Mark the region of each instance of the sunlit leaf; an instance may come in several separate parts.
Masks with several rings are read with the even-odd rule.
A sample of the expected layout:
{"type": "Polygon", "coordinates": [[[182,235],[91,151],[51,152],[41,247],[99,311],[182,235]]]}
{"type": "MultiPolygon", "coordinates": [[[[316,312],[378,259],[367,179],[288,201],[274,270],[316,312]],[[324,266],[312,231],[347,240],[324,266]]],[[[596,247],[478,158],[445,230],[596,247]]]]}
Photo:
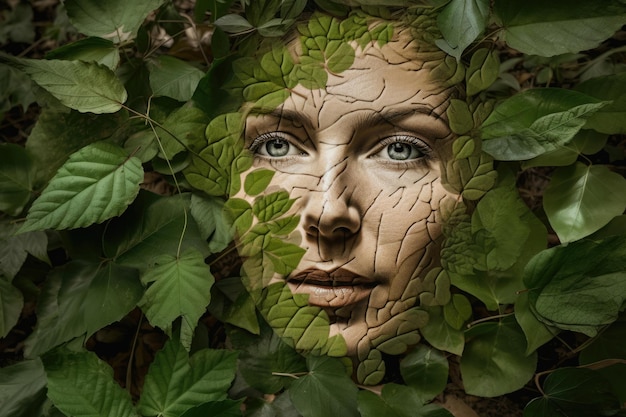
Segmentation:
{"type": "Polygon", "coordinates": [[[105,142],[99,142],[88,146],[71,155],[69,159],[60,169],[29,210],[26,221],[20,230],[21,232],[46,229],[69,229],[87,226],[96,223],[100,223],[112,217],[120,215],[133,200],[139,191],[139,185],[143,178],[143,171],[139,160],[126,154],[124,150],[115,145],[105,142]]]}
{"type": "Polygon", "coordinates": [[[154,96],[165,96],[173,98],[180,101],[186,101],[190,100],[200,80],[204,76],[204,72],[189,63],[168,55],[161,55],[149,66],[150,72],[150,85],[154,96]]]}
{"type": "Polygon", "coordinates": [[[549,374],[543,385],[544,396],[531,401],[524,410],[524,417],[547,416],[565,416],[569,417],[588,416],[615,415],[621,409],[619,400],[611,389],[610,383],[595,371],[582,368],[560,368],[549,374]]]}
{"type": "Polygon", "coordinates": [[[440,352],[432,348],[425,345],[419,345],[403,358],[400,363],[400,372],[405,383],[416,391],[423,401],[430,401],[437,395],[443,391],[447,383],[449,366],[446,357],[440,352]]]}
{"type": "Polygon", "coordinates": [[[48,60],[41,60],[9,57],[4,55],[0,55],[0,62],[5,62],[18,68],[30,76],[33,81],[50,93],[64,105],[80,112],[103,113],[114,113],[121,109],[127,98],[127,93],[121,82],[109,68],[99,64],[80,61],[48,60]]]}
{"type": "MultiPolygon", "coordinates": [[[[210,292],[214,279],[209,268],[205,263],[202,254],[191,249],[178,256],[164,255],[156,259],[155,266],[149,269],[141,277],[143,284],[150,284],[139,304],[151,324],[164,330],[169,333],[173,322],[177,317],[182,317],[182,332],[192,333],[210,301],[210,292]]],[[[188,346],[184,340],[183,345],[188,346]]]]}
{"type": "Polygon", "coordinates": [[[461,358],[461,372],[467,394],[489,397],[494,397],[521,389],[534,375],[537,362],[537,354],[526,355],[526,345],[524,335],[513,317],[507,317],[496,323],[482,323],[476,325],[465,333],[468,340],[461,358]]]}
{"type": "Polygon", "coordinates": [[[300,376],[307,371],[304,357],[299,354],[285,343],[267,324],[262,324],[260,336],[256,336],[238,329],[234,329],[228,332],[234,346],[242,352],[239,357],[240,362],[239,369],[246,382],[254,388],[264,393],[271,394],[278,392],[290,384],[296,376],[300,376]]]}
{"type": "MultiPolygon", "coordinates": [[[[452,0],[444,7],[438,16],[437,21],[438,25],[447,44],[446,52],[459,59],[466,48],[484,31],[490,11],[489,0],[452,0]]],[[[439,46],[443,46],[440,41],[439,46]]]]}
{"type": "Polygon", "coordinates": [[[28,152],[22,147],[15,144],[2,144],[0,147],[0,211],[4,211],[10,215],[15,216],[19,215],[29,201],[31,196],[34,176],[34,166],[32,158],[28,152]]]}
{"type": "Polygon", "coordinates": [[[42,362],[38,359],[34,360],[26,360],[0,369],[0,404],[2,404],[2,411],[4,416],[11,417],[28,417],[36,415],[40,415],[42,406],[46,396],[45,392],[46,378],[42,362]]]}
{"type": "Polygon", "coordinates": [[[288,391],[292,401],[300,413],[305,417],[323,417],[334,416],[355,417],[359,416],[356,404],[358,389],[346,373],[345,366],[336,358],[309,356],[307,360],[308,374],[294,381],[288,391]]]}
{"type": "Polygon", "coordinates": [[[259,220],[259,221],[266,222],[276,218],[286,213],[291,207],[295,201],[289,197],[289,195],[286,191],[282,190],[270,194],[261,196],[255,199],[252,207],[253,213],[259,220]]]}
{"type": "Polygon", "coordinates": [[[164,348],[158,353],[147,374],[141,397],[137,407],[138,411],[143,415],[169,417],[178,417],[187,411],[201,404],[208,402],[226,400],[227,392],[235,375],[237,354],[226,350],[200,350],[190,357],[176,337],[167,342],[164,348]]]}
{"type": "Polygon", "coordinates": [[[79,417],[132,417],[136,416],[129,392],[121,388],[113,378],[113,369],[107,364],[99,359],[95,353],[86,351],[77,353],[59,349],[43,357],[48,386],[48,394],[57,408],[67,415],[79,417]]]}
{"type": "Polygon", "coordinates": [[[499,0],[495,2],[494,11],[504,28],[503,37],[509,46],[529,55],[552,56],[572,52],[577,52],[594,48],[601,42],[613,35],[624,24],[626,13],[626,5],[618,0],[605,0],[600,8],[596,3],[583,0],[553,0],[548,3],[541,0],[499,0]]]}
{"type": "Polygon", "coordinates": [[[118,48],[112,41],[96,37],[88,37],[76,41],[53,50],[46,54],[46,59],[57,59],[74,61],[95,62],[104,65],[114,71],[118,66],[120,61],[120,54],[118,48]]]}
{"type": "Polygon", "coordinates": [[[583,240],[545,250],[534,257],[527,266],[524,272],[524,282],[529,291],[529,303],[535,314],[542,322],[561,329],[577,331],[594,337],[600,328],[615,321],[626,299],[626,264],[626,236],[613,236],[600,241],[583,240]]]}
{"type": "Polygon", "coordinates": [[[612,103],[590,117],[584,127],[608,134],[622,134],[626,133],[626,73],[620,74],[610,75],[591,79],[577,85],[574,89],[601,100],[612,100],[612,103]]]}
{"type": "Polygon", "coordinates": [[[1,275],[0,276],[0,338],[4,338],[17,323],[22,311],[23,305],[23,297],[21,291],[14,287],[8,279],[1,275]]]}
{"type": "Polygon", "coordinates": [[[140,269],[142,271],[154,264],[155,259],[162,255],[168,255],[175,256],[179,250],[184,251],[191,247],[208,257],[207,243],[200,234],[194,220],[189,214],[190,195],[186,194],[168,197],[163,197],[147,192],[142,192],[137,199],[125,212],[120,218],[113,221],[109,224],[104,234],[104,251],[106,256],[113,259],[115,263],[140,269]]]}
{"type": "Polygon", "coordinates": [[[571,140],[578,131],[583,127],[590,116],[607,105],[607,102],[598,102],[595,98],[569,90],[545,88],[547,89],[533,89],[517,94],[501,103],[487,119],[482,126],[483,149],[497,159],[502,160],[526,160],[556,149],[571,140]]]}
{"type": "Polygon", "coordinates": [[[594,165],[588,166],[579,162],[574,165],[557,169],[552,176],[550,183],[544,194],[544,208],[551,224],[562,242],[569,242],[577,240],[589,235],[603,227],[614,217],[622,214],[626,208],[626,180],[620,175],[609,170],[607,166],[601,165],[594,165]]]}
{"type": "Polygon", "coordinates": [[[83,34],[109,39],[115,43],[119,43],[133,39],[136,35],[139,28],[149,13],[163,4],[166,0],[138,0],[130,2],[123,0],[112,0],[105,3],[95,0],[66,0],[64,4],[71,22],[83,34]]]}
{"type": "Polygon", "coordinates": [[[257,169],[247,174],[244,184],[244,190],[248,195],[253,196],[257,195],[264,191],[267,187],[271,181],[274,175],[275,171],[270,170],[266,169],[257,169]]]}

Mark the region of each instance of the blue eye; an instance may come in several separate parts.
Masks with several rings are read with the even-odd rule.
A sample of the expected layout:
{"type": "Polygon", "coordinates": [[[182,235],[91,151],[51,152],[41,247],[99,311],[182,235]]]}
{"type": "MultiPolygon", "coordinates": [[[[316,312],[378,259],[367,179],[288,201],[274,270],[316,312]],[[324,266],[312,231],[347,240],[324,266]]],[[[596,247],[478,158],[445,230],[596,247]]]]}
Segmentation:
{"type": "Polygon", "coordinates": [[[419,158],[424,155],[415,145],[407,143],[401,142],[394,142],[396,143],[389,144],[386,149],[387,156],[391,159],[401,161],[419,158]]]}
{"type": "Polygon", "coordinates": [[[400,135],[402,136],[394,136],[383,139],[380,143],[381,149],[373,155],[373,157],[385,160],[396,161],[401,162],[415,160],[423,158],[429,155],[430,148],[421,140],[412,136],[400,135]]]}
{"type": "Polygon", "coordinates": [[[302,150],[278,133],[268,133],[260,136],[254,140],[250,148],[255,153],[270,158],[281,158],[289,156],[300,155],[305,154],[302,150]]]}

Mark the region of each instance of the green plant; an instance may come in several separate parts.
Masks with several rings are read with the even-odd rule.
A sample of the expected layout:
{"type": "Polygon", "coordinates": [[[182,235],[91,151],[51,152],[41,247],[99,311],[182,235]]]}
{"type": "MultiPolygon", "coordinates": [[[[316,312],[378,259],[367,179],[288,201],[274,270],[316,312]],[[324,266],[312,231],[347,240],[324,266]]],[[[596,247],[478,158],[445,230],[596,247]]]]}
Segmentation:
{"type": "MultiPolygon", "coordinates": [[[[626,365],[624,310],[626,294],[625,156],[621,134],[626,133],[626,79],[623,69],[623,48],[609,46],[589,52],[626,23],[625,2],[485,0],[345,2],[315,1],[318,7],[344,17],[353,3],[369,14],[385,16],[407,6],[440,8],[438,46],[451,55],[445,66],[453,83],[465,80],[466,92],[447,109],[451,127],[458,136],[444,180],[466,200],[450,215],[439,273],[456,288],[447,305],[424,307],[431,319],[421,333],[429,344],[416,347],[399,361],[399,376],[385,384],[380,396],[359,388],[349,377],[340,340],[303,333],[327,325],[321,310],[294,319],[295,348],[314,353],[304,357],[272,330],[272,322],[306,300],[285,296],[280,285],[264,290],[237,276],[214,281],[215,268],[233,251],[233,233],[239,232],[249,273],[290,270],[298,264],[302,249],[282,239],[297,225],[298,218],[285,215],[293,202],[284,190],[262,196],[252,205],[241,199],[226,197],[243,188],[248,195],[261,195],[274,173],[258,169],[241,184],[239,176],[252,163],[239,138],[245,116],[238,112],[242,97],[220,92],[224,82],[260,108],[277,107],[295,83],[322,84],[315,59],[296,65],[282,48],[272,49],[257,69],[255,59],[235,59],[257,49],[264,38],[283,36],[308,4],[304,1],[198,1],[188,15],[166,0],[115,1],[67,0],[63,3],[71,22],[85,37],[51,51],[45,59],[27,59],[2,53],[0,70],[18,78],[28,74],[43,111],[25,146],[0,144],[0,336],[6,337],[18,322],[26,301],[37,303],[37,324],[24,343],[23,359],[0,370],[4,415],[193,416],[207,415],[306,416],[449,415],[430,401],[444,390],[451,364],[458,363],[466,392],[487,398],[521,390],[535,376],[541,396],[528,404],[524,415],[625,415],[626,389],[621,373],[626,365]],[[163,330],[170,338],[151,364],[138,399],[118,385],[108,364],[83,346],[94,334],[139,307],[149,323],[163,330]],[[516,191],[521,178],[536,172],[552,175],[541,204],[529,208],[516,191]],[[207,309],[222,323],[233,349],[206,340],[206,326],[197,323],[207,309]],[[537,364],[539,348],[562,342],[566,363],[537,364]],[[154,171],[167,180],[166,192],[158,195],[140,189],[146,173],[154,171]],[[527,88],[512,75],[523,66],[536,68],[538,88],[527,88]],[[560,244],[547,249],[547,229],[554,230],[560,244]],[[197,53],[182,60],[176,53],[190,44],[197,53]],[[282,309],[276,317],[268,313],[277,304],[282,309]],[[210,52],[202,40],[210,33],[210,52]]],[[[29,38],[25,4],[15,9],[2,36],[29,38]]],[[[30,90],[3,88],[4,107],[30,104],[30,90]]],[[[339,43],[327,47],[328,66],[341,73],[347,53],[339,43]]],[[[386,27],[352,36],[357,41],[385,40],[386,27]]]]}

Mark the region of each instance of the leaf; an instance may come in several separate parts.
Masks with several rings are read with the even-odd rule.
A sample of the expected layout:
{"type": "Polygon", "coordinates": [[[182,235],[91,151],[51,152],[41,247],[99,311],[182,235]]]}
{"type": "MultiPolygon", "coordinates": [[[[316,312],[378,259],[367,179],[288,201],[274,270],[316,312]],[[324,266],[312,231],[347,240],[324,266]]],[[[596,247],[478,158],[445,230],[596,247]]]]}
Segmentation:
{"type": "Polygon", "coordinates": [[[441,306],[427,308],[429,315],[429,320],[426,326],[420,329],[420,331],[425,340],[434,347],[440,350],[449,352],[460,357],[464,348],[465,340],[464,333],[450,326],[444,319],[441,306]]]}
{"type": "Polygon", "coordinates": [[[95,62],[104,65],[114,71],[118,66],[120,61],[120,56],[118,48],[112,41],[96,37],[87,37],[62,46],[51,51],[46,54],[46,59],[56,59],[74,61],[95,62]]]}
{"type": "Polygon", "coordinates": [[[108,263],[100,268],[94,277],[84,300],[84,308],[83,312],[86,330],[88,336],[107,325],[120,320],[127,314],[134,309],[143,294],[144,290],[139,279],[139,275],[136,269],[119,266],[112,263],[108,263]]]}
{"type": "Polygon", "coordinates": [[[110,69],[100,64],[77,61],[51,60],[41,60],[11,57],[7,55],[0,55],[0,62],[4,62],[16,67],[30,76],[33,81],[50,93],[64,105],[80,112],[103,113],[114,113],[121,109],[127,98],[127,93],[120,81],[110,69]]]}
{"type": "Polygon", "coordinates": [[[597,132],[593,130],[580,130],[571,141],[563,146],[551,151],[545,153],[527,161],[523,161],[521,165],[522,169],[526,169],[537,166],[566,166],[574,164],[581,154],[590,155],[597,153],[602,149],[608,140],[608,136],[597,132]]]}
{"type": "Polygon", "coordinates": [[[23,109],[27,109],[30,105],[36,101],[35,88],[31,80],[27,75],[15,68],[5,65],[0,65],[0,91],[4,92],[0,96],[0,112],[4,113],[14,107],[19,106],[23,109]]]}
{"type": "MultiPolygon", "coordinates": [[[[457,99],[451,99],[449,106],[446,112],[449,120],[451,130],[459,135],[464,135],[474,128],[473,118],[468,105],[465,101],[457,99]]],[[[455,157],[459,159],[465,157],[469,156],[469,155],[463,155],[458,152],[455,152],[455,157]]],[[[461,140],[456,139],[453,143],[453,145],[460,146],[461,140]]],[[[473,147],[471,152],[468,153],[471,155],[473,152],[473,147]]],[[[474,144],[473,140],[468,143],[474,144]]]]}
{"type": "Polygon", "coordinates": [[[467,394],[488,397],[494,397],[515,391],[523,387],[533,376],[537,362],[537,354],[526,355],[525,348],[526,344],[524,335],[513,317],[507,317],[496,323],[483,323],[473,326],[466,334],[468,340],[461,358],[461,373],[467,394]]]}
{"type": "Polygon", "coordinates": [[[587,166],[579,162],[574,165],[556,169],[544,194],[544,208],[551,225],[563,243],[577,240],[589,235],[605,226],[611,219],[623,213],[626,206],[626,180],[620,175],[609,170],[607,166],[601,165],[587,166]]]}
{"type": "Polygon", "coordinates": [[[626,236],[613,236],[597,242],[588,240],[572,242],[565,246],[558,246],[541,252],[530,261],[524,272],[524,282],[529,291],[528,295],[531,308],[539,320],[551,326],[583,333],[591,337],[595,336],[600,328],[615,321],[626,297],[626,279],[624,262],[626,251],[626,236]]]}
{"type": "Polygon", "coordinates": [[[339,416],[347,417],[354,416],[359,416],[356,403],[358,390],[345,371],[345,366],[336,358],[309,356],[307,362],[309,373],[293,382],[288,391],[291,399],[298,411],[305,417],[316,417],[339,416]]]}
{"type": "Polygon", "coordinates": [[[481,48],[472,54],[470,64],[466,72],[466,82],[467,94],[470,96],[474,95],[490,87],[496,80],[500,72],[500,64],[497,52],[484,48],[481,48]]]}
{"type": "Polygon", "coordinates": [[[282,190],[258,197],[254,201],[252,208],[253,214],[262,222],[266,222],[274,219],[286,213],[291,207],[295,201],[294,199],[290,199],[289,195],[286,191],[282,190]]]}
{"type": "Polygon", "coordinates": [[[244,190],[247,194],[251,196],[255,196],[259,194],[265,190],[270,183],[274,175],[275,171],[270,170],[261,168],[262,169],[257,169],[247,174],[244,183],[244,190]]]}
{"type": "Polygon", "coordinates": [[[451,301],[443,306],[444,320],[455,329],[460,330],[466,322],[471,318],[472,312],[472,308],[468,299],[463,294],[453,294],[451,301]]]}
{"type": "Polygon", "coordinates": [[[425,402],[431,400],[445,389],[447,383],[449,366],[446,357],[440,352],[432,348],[425,345],[418,345],[415,349],[405,356],[400,362],[400,372],[405,383],[416,391],[421,399],[425,402]]]}
{"type": "Polygon", "coordinates": [[[192,215],[197,225],[203,239],[209,239],[209,250],[213,253],[219,253],[227,247],[233,239],[233,237],[230,225],[226,218],[224,211],[224,204],[223,200],[215,197],[205,197],[192,193],[190,209],[192,215]]]}
{"type": "Polygon", "coordinates": [[[45,232],[30,232],[16,235],[15,232],[19,229],[19,225],[5,221],[0,223],[0,274],[11,280],[16,276],[24,263],[29,253],[36,258],[46,263],[50,263],[47,252],[48,238],[45,232]]]}
{"type": "Polygon", "coordinates": [[[381,416],[390,417],[450,417],[453,415],[444,409],[435,405],[424,405],[421,398],[412,388],[393,383],[383,385],[380,396],[371,391],[363,390],[358,393],[358,406],[362,417],[377,417],[381,416]]]}
{"type": "Polygon", "coordinates": [[[575,90],[591,96],[601,100],[610,100],[613,102],[591,116],[587,121],[585,128],[592,129],[602,133],[611,134],[622,134],[626,133],[626,92],[626,73],[622,73],[601,77],[593,78],[577,85],[575,90]]]}
{"type": "Polygon", "coordinates": [[[601,42],[613,35],[624,23],[626,12],[626,5],[617,0],[608,0],[602,3],[602,7],[597,7],[596,3],[583,0],[555,0],[548,3],[538,0],[500,0],[495,2],[494,11],[500,21],[504,31],[502,36],[509,46],[529,55],[552,56],[567,53],[573,53],[594,48],[601,42]]]}
{"type": "Polygon", "coordinates": [[[225,32],[230,33],[238,33],[247,31],[254,28],[252,24],[249,22],[242,16],[235,14],[229,14],[222,16],[215,20],[214,24],[219,27],[225,32]]]}
{"type": "Polygon", "coordinates": [[[58,409],[67,415],[78,417],[135,417],[136,415],[129,392],[121,388],[114,380],[112,368],[97,357],[95,353],[86,351],[77,353],[59,349],[43,357],[48,384],[48,395],[58,409]]]}
{"type": "MultiPolygon", "coordinates": [[[[556,149],[570,141],[586,123],[586,119],[606,105],[608,102],[590,103],[575,106],[563,111],[542,115],[539,111],[537,117],[529,126],[522,126],[520,121],[504,128],[509,132],[499,132],[495,129],[503,129],[502,123],[509,118],[508,114],[518,105],[524,101],[523,99],[516,100],[517,95],[501,105],[485,122],[483,126],[483,149],[497,159],[502,160],[527,160],[556,149]],[[503,136],[493,136],[499,133],[503,136]]],[[[527,101],[534,101],[533,97],[527,101]]]]}
{"type": "Polygon", "coordinates": [[[6,337],[10,331],[17,323],[22,311],[23,305],[23,297],[21,291],[12,285],[4,276],[0,275],[0,338],[6,337]]]}
{"type": "Polygon", "coordinates": [[[173,98],[179,101],[186,101],[190,100],[200,80],[205,75],[202,71],[189,63],[168,55],[161,55],[149,65],[150,73],[150,85],[154,96],[164,96],[173,98]]]}
{"type": "Polygon", "coordinates": [[[70,229],[88,226],[95,223],[100,223],[112,217],[119,216],[134,199],[139,191],[139,185],[143,180],[143,172],[140,161],[134,157],[129,157],[121,147],[105,142],[97,142],[82,149],[71,155],[69,159],[60,169],[29,210],[26,221],[19,232],[48,229],[70,229]]]}
{"type": "Polygon", "coordinates": [[[461,136],[455,140],[453,147],[456,153],[454,158],[449,158],[446,162],[442,171],[442,182],[446,189],[462,195],[465,199],[472,200],[478,200],[489,190],[494,186],[497,178],[497,174],[493,167],[493,158],[480,150],[480,142],[478,145],[475,139],[468,136],[461,136]]]}
{"type": "Polygon", "coordinates": [[[138,30],[150,12],[161,6],[166,1],[162,0],[138,0],[131,3],[123,0],[111,0],[104,3],[94,0],[66,0],[64,4],[70,21],[81,33],[91,36],[96,36],[110,40],[117,44],[133,39],[137,34],[138,30]]]}
{"type": "Polygon", "coordinates": [[[159,142],[159,156],[164,159],[172,160],[174,156],[190,147],[195,142],[204,141],[204,135],[206,127],[209,121],[205,113],[194,107],[185,106],[177,109],[168,115],[166,119],[159,125],[155,126],[151,136],[152,140],[159,142]]]}
{"type": "Polygon", "coordinates": [[[2,411],[4,416],[11,417],[29,417],[33,415],[41,415],[41,408],[43,403],[46,398],[45,390],[46,384],[46,377],[42,363],[39,359],[34,360],[26,360],[7,366],[0,368],[0,404],[2,404],[2,411]]]}
{"type": "Polygon", "coordinates": [[[528,292],[521,292],[515,303],[515,318],[522,329],[526,338],[526,354],[528,355],[535,351],[540,347],[555,337],[560,331],[558,328],[547,325],[536,318],[530,307],[528,299],[528,292]]]}
{"type": "Polygon", "coordinates": [[[109,138],[119,127],[124,125],[128,115],[124,113],[97,115],[89,113],[81,113],[74,111],[63,113],[44,109],[40,115],[26,143],[26,148],[32,156],[37,167],[36,180],[38,184],[46,183],[53,177],[56,172],[66,161],[71,154],[92,143],[109,138]]]}
{"type": "Polygon", "coordinates": [[[5,44],[10,41],[20,43],[33,43],[35,36],[35,28],[33,22],[33,10],[31,5],[22,3],[11,5],[12,10],[3,10],[2,16],[3,24],[1,29],[0,27],[0,44],[5,44]]]}
{"type": "Polygon", "coordinates": [[[619,400],[612,391],[610,383],[595,371],[582,368],[560,368],[549,374],[543,385],[544,397],[536,398],[529,403],[524,410],[524,417],[543,416],[586,416],[615,415],[621,409],[619,400]]]}
{"type": "Polygon", "coordinates": [[[299,375],[307,371],[305,359],[292,348],[287,345],[267,324],[262,323],[260,330],[260,335],[256,336],[239,329],[230,329],[228,335],[234,347],[241,351],[239,358],[239,370],[247,383],[255,389],[267,394],[273,394],[280,391],[289,386],[295,375],[299,375]]]}
{"type": "Polygon", "coordinates": [[[34,176],[34,166],[32,158],[28,152],[21,146],[14,144],[0,144],[0,211],[3,211],[12,216],[17,216],[23,211],[31,196],[34,176]]]}
{"type": "Polygon", "coordinates": [[[208,416],[215,417],[241,417],[242,415],[241,409],[243,400],[234,401],[236,400],[225,399],[225,400],[205,403],[188,410],[180,417],[204,417],[208,416]]]}
{"type": "Polygon", "coordinates": [[[449,47],[444,50],[459,60],[464,51],[485,29],[490,12],[489,0],[452,0],[442,9],[437,18],[437,24],[448,46],[449,47]]]}
{"type": "Polygon", "coordinates": [[[191,358],[176,337],[168,341],[163,349],[156,356],[148,371],[145,381],[141,397],[137,405],[137,409],[141,415],[169,417],[178,417],[187,411],[199,405],[209,402],[226,400],[228,390],[235,375],[237,354],[226,350],[212,350],[206,349],[196,352],[191,358]]]}
{"type": "Polygon", "coordinates": [[[207,243],[200,234],[194,221],[188,215],[190,196],[186,194],[164,197],[146,192],[141,192],[136,200],[120,218],[112,221],[108,226],[103,237],[104,254],[118,264],[136,268],[143,271],[154,264],[156,258],[162,255],[174,255],[189,248],[193,248],[208,257],[207,243]]]}
{"type": "MultiPolygon", "coordinates": [[[[172,323],[177,317],[182,317],[181,333],[192,334],[199,319],[205,311],[211,297],[211,289],[214,279],[209,268],[205,263],[203,255],[194,249],[190,249],[179,256],[165,255],[161,256],[157,259],[154,267],[147,270],[142,276],[142,283],[150,285],[139,303],[140,307],[152,325],[160,328],[170,334],[172,323]]],[[[186,341],[182,341],[186,348],[191,347],[186,341]]]]}

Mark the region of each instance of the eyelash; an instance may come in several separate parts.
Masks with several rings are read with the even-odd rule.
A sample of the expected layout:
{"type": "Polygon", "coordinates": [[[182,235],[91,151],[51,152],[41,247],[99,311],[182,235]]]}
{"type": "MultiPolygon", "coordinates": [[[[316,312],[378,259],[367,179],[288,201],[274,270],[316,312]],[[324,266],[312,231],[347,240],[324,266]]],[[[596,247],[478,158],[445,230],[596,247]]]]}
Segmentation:
{"type": "Polygon", "coordinates": [[[414,136],[401,134],[392,136],[386,137],[379,141],[378,145],[375,150],[371,155],[375,155],[382,151],[386,147],[391,144],[398,142],[410,144],[416,146],[423,156],[416,159],[405,161],[393,161],[379,160],[380,163],[388,164],[405,168],[422,167],[426,167],[433,158],[433,149],[422,140],[414,136]]]}

